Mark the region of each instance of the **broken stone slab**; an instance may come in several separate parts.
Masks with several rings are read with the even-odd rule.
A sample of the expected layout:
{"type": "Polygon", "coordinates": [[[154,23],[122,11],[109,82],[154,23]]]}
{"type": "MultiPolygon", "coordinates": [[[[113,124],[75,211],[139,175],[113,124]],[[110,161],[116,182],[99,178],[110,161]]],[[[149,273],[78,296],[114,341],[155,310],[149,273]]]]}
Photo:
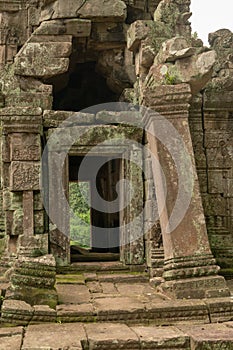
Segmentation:
{"type": "Polygon", "coordinates": [[[131,327],[132,331],[134,331],[140,340],[140,342],[142,349],[159,349],[161,348],[165,350],[176,349],[183,349],[190,350],[190,341],[189,336],[181,331],[174,327],[161,327],[149,326],[147,327],[140,326],[136,327],[131,327]]]}
{"type": "Polygon", "coordinates": [[[182,37],[175,37],[173,38],[168,40],[163,43],[161,48],[158,54],[155,59],[155,63],[175,62],[177,59],[189,57],[195,54],[197,50],[197,49],[193,47],[189,47],[189,44],[186,38],[182,37]]]}
{"type": "Polygon", "coordinates": [[[81,0],[68,0],[65,2],[62,0],[58,0],[48,4],[42,9],[41,13],[40,22],[45,21],[53,19],[66,18],[75,18],[79,17],[93,20],[102,22],[109,21],[124,21],[126,17],[127,13],[127,6],[123,1],[119,0],[115,0],[114,3],[110,0],[89,0],[84,2],[81,0]]]}
{"type": "Polygon", "coordinates": [[[4,300],[2,305],[1,312],[1,319],[2,323],[6,324],[19,325],[28,325],[28,324],[31,320],[34,312],[34,308],[30,305],[23,301],[19,300],[4,300]]]}
{"type": "Polygon", "coordinates": [[[89,20],[84,19],[72,18],[73,19],[59,20],[54,20],[42,22],[40,26],[33,32],[33,35],[56,35],[54,36],[61,35],[71,35],[74,37],[89,37],[91,32],[91,21],[89,20]]]}
{"type": "Polygon", "coordinates": [[[83,328],[83,325],[75,323],[77,324],[53,324],[33,325],[29,325],[26,330],[21,350],[34,350],[39,348],[44,349],[49,349],[53,350],[60,349],[75,349],[80,350],[82,349],[80,341],[87,338],[83,328]]]}
{"type": "Polygon", "coordinates": [[[153,23],[152,21],[138,20],[132,24],[128,30],[127,35],[127,48],[131,51],[132,51],[136,52],[142,40],[145,39],[149,32],[151,23],[153,23]]]}
{"type": "Polygon", "coordinates": [[[153,87],[161,85],[174,85],[181,84],[185,83],[190,85],[192,94],[194,95],[201,91],[210,79],[212,75],[213,67],[216,59],[216,55],[215,51],[209,51],[197,55],[193,55],[189,57],[176,59],[175,64],[164,63],[158,64],[154,63],[150,70],[145,82],[146,85],[153,87]]]}
{"type": "Polygon", "coordinates": [[[130,349],[139,350],[140,348],[139,339],[137,335],[126,325],[122,324],[108,324],[102,323],[100,324],[88,324],[84,326],[87,334],[87,339],[82,341],[83,348],[87,348],[89,345],[89,349],[110,349],[114,350],[125,349],[130,349]]]}

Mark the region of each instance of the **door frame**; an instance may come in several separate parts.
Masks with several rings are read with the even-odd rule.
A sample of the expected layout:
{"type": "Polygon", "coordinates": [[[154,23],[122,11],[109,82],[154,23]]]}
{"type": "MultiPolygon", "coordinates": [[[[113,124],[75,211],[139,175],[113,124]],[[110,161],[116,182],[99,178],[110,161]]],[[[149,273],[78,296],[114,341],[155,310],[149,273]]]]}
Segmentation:
{"type": "MultiPolygon", "coordinates": [[[[116,156],[122,158],[120,171],[121,179],[127,178],[134,185],[134,199],[131,200],[126,207],[123,205],[124,209],[119,213],[120,227],[119,233],[120,237],[120,261],[126,264],[143,264],[144,260],[144,256],[143,219],[137,220],[133,220],[135,213],[143,212],[143,183],[142,162],[143,156],[141,147],[137,146],[142,144],[143,130],[134,126],[122,125],[98,125],[78,126],[78,134],[82,135],[68,150],[65,163],[68,164],[68,156],[84,156],[87,154],[93,156],[98,156],[100,155],[112,157],[116,156]],[[136,162],[141,164],[141,169],[135,167],[136,162]]],[[[58,265],[66,265],[70,264],[70,245],[66,243],[70,241],[69,232],[69,224],[67,220],[67,212],[55,202],[59,199],[55,197],[55,201],[50,206],[52,211],[56,203],[62,221],[64,215],[66,215],[65,224],[65,234],[57,230],[49,233],[51,247],[51,237],[53,238],[53,249],[51,251],[55,258],[58,265]],[[62,248],[62,254],[58,253],[62,248]],[[54,245],[57,244],[58,250],[54,245]]],[[[57,155],[62,153],[63,148],[67,151],[66,137],[58,144],[58,150],[55,145],[50,153],[51,160],[57,155]]],[[[69,184],[69,173],[66,165],[63,168],[63,183],[64,191],[66,194],[69,184]]],[[[129,190],[125,186],[121,186],[121,198],[125,203],[129,194],[129,190]]]]}

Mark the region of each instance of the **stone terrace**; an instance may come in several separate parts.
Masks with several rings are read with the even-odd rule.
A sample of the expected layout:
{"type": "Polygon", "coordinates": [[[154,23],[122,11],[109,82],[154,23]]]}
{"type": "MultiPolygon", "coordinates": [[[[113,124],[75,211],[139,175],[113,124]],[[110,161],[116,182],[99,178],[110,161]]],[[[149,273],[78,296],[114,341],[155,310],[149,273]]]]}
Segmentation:
{"type": "MultiPolygon", "coordinates": [[[[196,350],[215,349],[233,349],[233,297],[227,298],[196,300],[172,300],[156,292],[155,288],[149,283],[147,274],[143,272],[131,272],[116,263],[104,263],[96,265],[95,263],[80,263],[70,271],[61,270],[57,277],[56,287],[58,294],[58,305],[55,310],[43,305],[32,306],[19,300],[4,299],[2,305],[1,310],[0,349],[28,350],[43,349],[137,349],[161,349],[165,350],[178,349],[196,350]],[[9,323],[16,326],[10,328],[6,327],[9,323]],[[78,271],[82,266],[86,272],[78,271]]],[[[7,284],[1,284],[2,291],[6,290],[7,284]]],[[[228,284],[233,292],[232,280],[228,284]]]]}

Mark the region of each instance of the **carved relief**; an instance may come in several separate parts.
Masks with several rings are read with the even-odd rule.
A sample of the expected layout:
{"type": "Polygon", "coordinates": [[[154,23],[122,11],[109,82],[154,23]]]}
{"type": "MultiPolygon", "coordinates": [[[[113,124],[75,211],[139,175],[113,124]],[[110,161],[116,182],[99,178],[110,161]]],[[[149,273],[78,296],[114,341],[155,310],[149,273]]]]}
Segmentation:
{"type": "Polygon", "coordinates": [[[38,162],[18,162],[14,161],[11,163],[10,172],[10,185],[11,191],[37,190],[39,190],[39,181],[40,167],[40,163],[38,162]]]}
{"type": "Polygon", "coordinates": [[[40,160],[40,142],[39,135],[35,134],[18,133],[14,133],[10,135],[11,145],[10,147],[11,151],[11,160],[25,160],[29,161],[34,160],[40,160]]]}

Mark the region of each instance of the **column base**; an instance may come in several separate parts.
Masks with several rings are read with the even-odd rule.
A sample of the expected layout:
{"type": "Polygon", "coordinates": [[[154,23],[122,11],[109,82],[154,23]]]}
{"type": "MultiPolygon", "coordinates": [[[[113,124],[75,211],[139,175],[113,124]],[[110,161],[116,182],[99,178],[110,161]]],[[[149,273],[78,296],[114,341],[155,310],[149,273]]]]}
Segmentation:
{"type": "Polygon", "coordinates": [[[161,292],[162,292],[173,298],[180,299],[186,298],[191,299],[214,298],[231,296],[224,277],[216,275],[220,269],[211,253],[210,254],[202,255],[176,258],[164,261],[164,272],[163,277],[165,281],[159,286],[161,292]]]}
{"type": "Polygon", "coordinates": [[[158,288],[159,292],[163,293],[172,298],[177,299],[193,299],[214,298],[229,297],[230,293],[229,289],[226,284],[224,277],[220,276],[205,276],[201,277],[168,281],[163,282],[158,288]]]}

